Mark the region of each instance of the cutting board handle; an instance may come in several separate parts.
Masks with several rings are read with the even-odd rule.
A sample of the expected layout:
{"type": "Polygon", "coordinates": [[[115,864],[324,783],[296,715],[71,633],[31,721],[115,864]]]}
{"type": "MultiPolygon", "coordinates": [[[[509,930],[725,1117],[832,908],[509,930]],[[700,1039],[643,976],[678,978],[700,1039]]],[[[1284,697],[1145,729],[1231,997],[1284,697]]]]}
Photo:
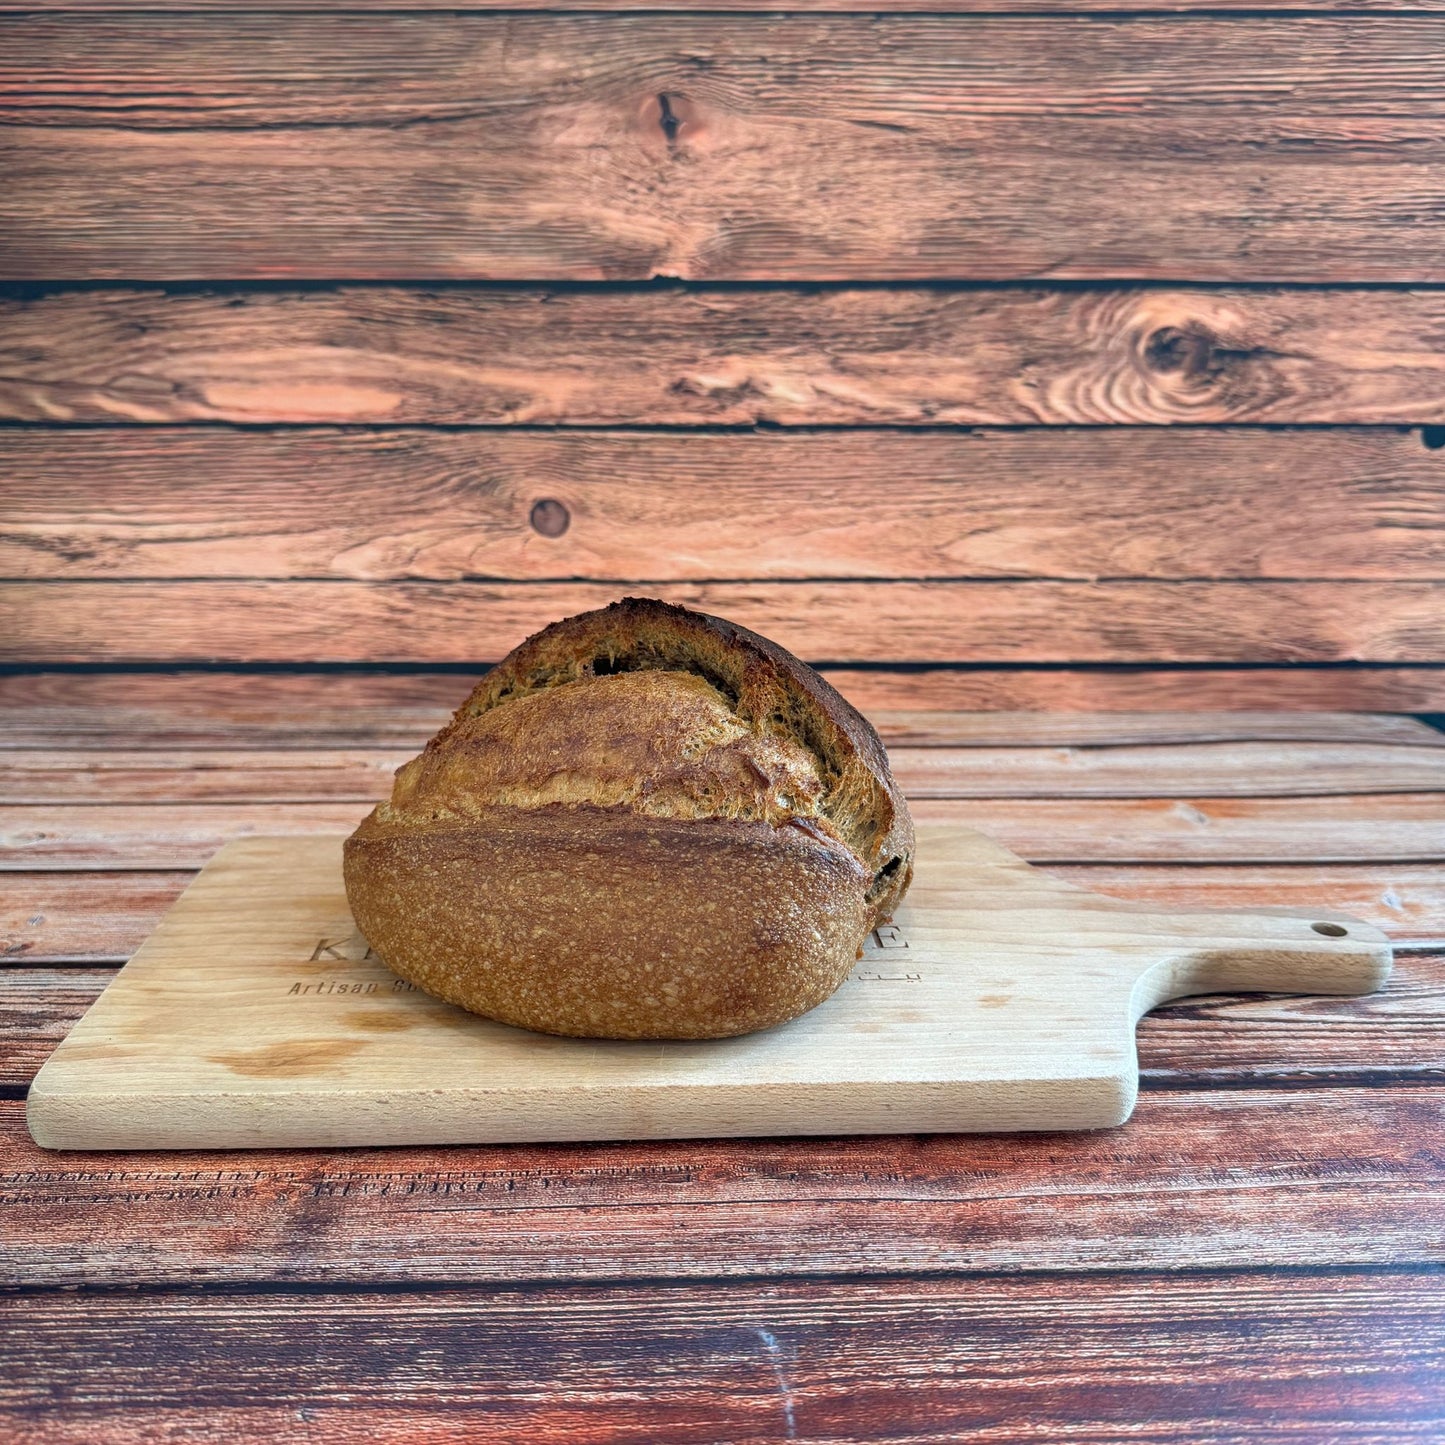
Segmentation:
{"type": "Polygon", "coordinates": [[[1136,982],[1133,997],[1135,1019],[1169,999],[1214,992],[1255,992],[1351,995],[1370,993],[1382,986],[1392,970],[1392,947],[1385,933],[1355,917],[1334,910],[1260,909],[1249,915],[1201,912],[1179,917],[1181,928],[1199,933],[1202,942],[1194,949],[1181,937],[1178,948],[1146,970],[1136,982]],[[1222,933],[1233,935],[1227,945],[1202,940],[1222,933]]]}

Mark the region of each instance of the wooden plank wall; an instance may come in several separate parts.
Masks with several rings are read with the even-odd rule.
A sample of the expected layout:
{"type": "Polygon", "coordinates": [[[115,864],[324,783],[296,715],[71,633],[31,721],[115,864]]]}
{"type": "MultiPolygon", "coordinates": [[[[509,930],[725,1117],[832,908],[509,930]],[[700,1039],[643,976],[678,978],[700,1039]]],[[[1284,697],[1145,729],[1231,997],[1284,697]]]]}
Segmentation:
{"type": "Polygon", "coordinates": [[[685,0],[436,10],[398,0],[247,0],[222,10],[176,1],[0,4],[0,449],[0,650],[35,699],[111,671],[142,708],[169,672],[209,668],[208,687],[240,695],[390,686],[380,673],[412,673],[427,705],[547,620],[636,591],[694,603],[759,628],[819,665],[864,708],[1307,708],[1445,711],[1445,22],[1432,3],[1279,4],[1271,13],[1179,0],[913,0],[854,13],[814,0],[779,15],[752,0],[690,12],[685,0]]]}

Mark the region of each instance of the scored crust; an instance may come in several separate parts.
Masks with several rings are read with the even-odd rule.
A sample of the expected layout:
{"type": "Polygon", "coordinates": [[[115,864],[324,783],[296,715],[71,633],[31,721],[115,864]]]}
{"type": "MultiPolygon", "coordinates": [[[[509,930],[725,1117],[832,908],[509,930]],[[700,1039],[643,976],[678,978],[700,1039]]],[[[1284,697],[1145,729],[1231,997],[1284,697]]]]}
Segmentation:
{"type": "Polygon", "coordinates": [[[823,1001],[844,980],[869,930],[891,915],[912,877],[913,828],[875,731],[825,680],[777,645],[733,623],[657,601],[631,598],[563,620],[532,636],[490,671],[422,754],[399,771],[391,799],[374,810],[346,843],[346,884],[356,921],[376,952],[398,973],[437,995],[495,1019],[553,1033],[629,1038],[715,1038],[780,1023],[823,1001]]]}

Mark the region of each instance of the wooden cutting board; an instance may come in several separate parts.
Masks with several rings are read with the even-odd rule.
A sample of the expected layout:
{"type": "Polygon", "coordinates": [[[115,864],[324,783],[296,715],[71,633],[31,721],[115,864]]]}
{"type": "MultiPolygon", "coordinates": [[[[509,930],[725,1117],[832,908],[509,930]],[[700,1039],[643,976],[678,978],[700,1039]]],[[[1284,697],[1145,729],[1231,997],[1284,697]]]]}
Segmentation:
{"type": "Polygon", "coordinates": [[[1099,896],[1048,876],[980,834],[956,827],[920,827],[916,881],[893,926],[877,930],[839,993],[808,1015],[772,1031],[732,1040],[666,1044],[560,1039],[495,1024],[428,998],[370,957],[345,905],[339,837],[248,838],[224,846],[41,1070],[29,1092],[28,1121],[35,1140],[48,1148],[127,1149],[464,1143],[891,1132],[1057,1130],[1115,1126],[1129,1117],[1138,1090],[1134,1024],[1151,1006],[1186,993],[1245,990],[1347,994],[1376,990],[1390,972],[1391,948],[1379,930],[1334,912],[1172,913],[1099,896]]]}

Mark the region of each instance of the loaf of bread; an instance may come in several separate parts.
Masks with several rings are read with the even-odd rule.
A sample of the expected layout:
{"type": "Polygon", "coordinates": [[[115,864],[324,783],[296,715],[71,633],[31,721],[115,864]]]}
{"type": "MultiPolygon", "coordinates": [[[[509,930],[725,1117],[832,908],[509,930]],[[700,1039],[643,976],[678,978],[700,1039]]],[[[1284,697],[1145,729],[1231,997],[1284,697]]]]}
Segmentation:
{"type": "Polygon", "coordinates": [[[912,880],[913,824],[874,728],[821,677],[781,647],[733,623],[657,600],[629,598],[537,632],[487,673],[450,722],[397,776],[392,797],[373,811],[345,845],[345,884],[355,920],[373,949],[395,972],[431,994],[493,1019],[548,1033],[609,1038],[696,1039],[736,1035],[785,1022],[824,1001],[843,983],[869,931],[890,916],[912,880]]]}

